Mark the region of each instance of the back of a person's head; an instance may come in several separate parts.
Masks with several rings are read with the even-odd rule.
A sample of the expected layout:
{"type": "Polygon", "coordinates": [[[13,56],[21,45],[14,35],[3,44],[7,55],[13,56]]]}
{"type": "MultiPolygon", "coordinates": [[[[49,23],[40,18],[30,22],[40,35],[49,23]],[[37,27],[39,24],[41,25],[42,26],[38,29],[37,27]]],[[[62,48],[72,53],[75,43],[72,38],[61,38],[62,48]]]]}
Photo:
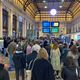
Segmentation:
{"type": "Polygon", "coordinates": [[[39,40],[35,40],[34,42],[34,46],[36,44],[39,44],[39,40]]]}
{"type": "Polygon", "coordinates": [[[67,44],[65,42],[63,46],[65,48],[67,48],[67,44]]]}
{"type": "Polygon", "coordinates": [[[41,48],[39,51],[38,56],[38,58],[48,60],[48,54],[45,48],[41,48]]]}
{"type": "Polygon", "coordinates": [[[56,41],[53,46],[53,49],[57,49],[58,47],[58,43],[56,41]]]}
{"type": "Polygon", "coordinates": [[[70,48],[72,52],[76,54],[77,50],[77,46],[76,45],[72,45],[71,48],[70,48]]]}
{"type": "Polygon", "coordinates": [[[47,40],[45,40],[43,44],[44,47],[49,46],[49,44],[47,40]]]}
{"type": "Polygon", "coordinates": [[[40,45],[33,45],[32,47],[32,51],[36,51],[38,54],[41,47],[40,46],[40,45]]]}
{"type": "Polygon", "coordinates": [[[74,39],[71,39],[71,41],[74,41],[74,39]]]}
{"type": "Polygon", "coordinates": [[[69,58],[68,56],[64,62],[64,66],[69,67],[76,67],[76,66],[72,57],[70,55],[69,58]]]}
{"type": "Polygon", "coordinates": [[[22,47],[20,43],[19,42],[16,46],[16,51],[22,51],[22,47]]]}

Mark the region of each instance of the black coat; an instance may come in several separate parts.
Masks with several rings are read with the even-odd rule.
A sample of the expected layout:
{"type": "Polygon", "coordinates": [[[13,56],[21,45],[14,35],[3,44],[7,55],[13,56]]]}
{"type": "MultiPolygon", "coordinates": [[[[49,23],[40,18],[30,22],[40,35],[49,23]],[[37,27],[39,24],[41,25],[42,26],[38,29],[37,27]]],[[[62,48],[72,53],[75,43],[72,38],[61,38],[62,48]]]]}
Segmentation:
{"type": "Polygon", "coordinates": [[[26,59],[28,66],[30,62],[30,61],[35,59],[37,57],[37,53],[38,52],[34,51],[32,53],[27,55],[27,61],[26,59]]]}
{"type": "Polygon", "coordinates": [[[62,75],[63,80],[78,80],[78,78],[76,72],[76,68],[68,67],[64,67],[62,70],[61,77],[62,75]]]}
{"type": "Polygon", "coordinates": [[[13,56],[13,60],[15,68],[18,69],[22,69],[26,68],[26,57],[24,53],[15,53],[13,56]]]}
{"type": "Polygon", "coordinates": [[[51,65],[47,60],[41,59],[37,59],[34,63],[34,65],[32,71],[32,79],[30,80],[55,80],[54,73],[54,71],[51,65]]]}
{"type": "Polygon", "coordinates": [[[9,77],[8,70],[7,72],[4,68],[4,65],[2,64],[0,64],[0,80],[10,80],[9,77]]]}

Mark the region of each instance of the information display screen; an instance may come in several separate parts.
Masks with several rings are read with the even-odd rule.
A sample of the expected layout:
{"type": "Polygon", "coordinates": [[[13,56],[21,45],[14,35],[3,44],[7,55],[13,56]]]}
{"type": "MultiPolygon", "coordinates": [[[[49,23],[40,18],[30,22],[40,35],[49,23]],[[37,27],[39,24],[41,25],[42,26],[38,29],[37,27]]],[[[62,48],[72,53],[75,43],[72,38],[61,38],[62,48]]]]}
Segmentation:
{"type": "Polygon", "coordinates": [[[80,40],[80,35],[77,35],[77,40],[80,40]]]}
{"type": "Polygon", "coordinates": [[[59,27],[59,22],[51,22],[51,27],[59,27]]]}
{"type": "Polygon", "coordinates": [[[50,22],[47,21],[43,21],[42,23],[42,27],[46,27],[44,28],[49,27],[50,27],[50,22]]]}
{"type": "Polygon", "coordinates": [[[50,33],[50,28],[42,28],[42,32],[45,33],[50,33]]]}
{"type": "Polygon", "coordinates": [[[53,27],[52,29],[51,27],[51,32],[54,33],[58,33],[59,31],[59,27],[53,27]]]}

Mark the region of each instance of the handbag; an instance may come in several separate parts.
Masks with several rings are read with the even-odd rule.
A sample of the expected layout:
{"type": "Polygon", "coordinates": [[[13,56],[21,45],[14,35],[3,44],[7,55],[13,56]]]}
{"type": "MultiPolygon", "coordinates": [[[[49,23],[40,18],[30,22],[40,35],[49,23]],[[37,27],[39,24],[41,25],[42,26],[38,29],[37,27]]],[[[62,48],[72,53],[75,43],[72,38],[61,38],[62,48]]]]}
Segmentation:
{"type": "Polygon", "coordinates": [[[26,71],[26,80],[31,80],[32,74],[32,70],[34,66],[34,64],[36,60],[37,59],[33,60],[30,61],[28,69],[26,71]],[[32,68],[31,66],[32,64],[32,68]]]}
{"type": "Polygon", "coordinates": [[[77,68],[76,69],[76,74],[78,78],[78,80],[80,80],[80,67],[79,67],[77,68]]]}

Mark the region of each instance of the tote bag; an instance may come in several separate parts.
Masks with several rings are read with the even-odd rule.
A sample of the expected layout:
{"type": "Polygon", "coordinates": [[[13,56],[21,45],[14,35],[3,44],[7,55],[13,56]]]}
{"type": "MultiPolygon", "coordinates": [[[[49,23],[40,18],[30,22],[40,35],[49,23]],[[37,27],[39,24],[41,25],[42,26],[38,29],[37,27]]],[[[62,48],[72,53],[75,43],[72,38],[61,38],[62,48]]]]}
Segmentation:
{"type": "Polygon", "coordinates": [[[35,60],[31,60],[29,64],[28,70],[26,70],[26,80],[31,80],[32,74],[32,70],[34,66],[34,64],[36,60],[35,58],[35,60]],[[31,63],[32,65],[31,69],[30,70],[31,63]]]}

